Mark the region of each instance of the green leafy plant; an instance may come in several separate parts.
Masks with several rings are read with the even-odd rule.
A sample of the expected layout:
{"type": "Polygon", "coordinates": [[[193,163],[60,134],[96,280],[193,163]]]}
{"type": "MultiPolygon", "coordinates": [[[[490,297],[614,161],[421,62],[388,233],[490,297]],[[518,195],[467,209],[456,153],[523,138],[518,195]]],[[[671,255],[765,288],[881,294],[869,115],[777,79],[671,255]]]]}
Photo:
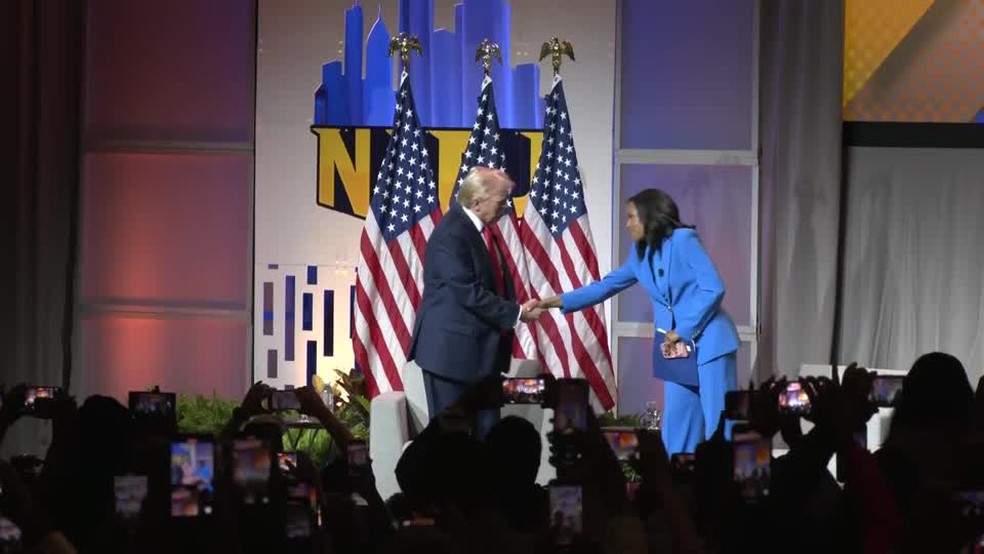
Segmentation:
{"type": "MultiPolygon", "coordinates": [[[[368,441],[369,419],[369,400],[364,376],[354,371],[347,373],[336,369],[337,380],[332,387],[333,404],[332,408],[335,415],[352,433],[355,438],[368,441]]],[[[339,455],[339,451],[330,435],[322,429],[311,429],[289,428],[283,437],[285,450],[290,451],[305,451],[319,467],[331,462],[339,455]]]]}
{"type": "Polygon", "coordinates": [[[231,417],[233,409],[239,404],[235,401],[222,398],[213,392],[212,396],[177,394],[177,430],[182,433],[207,434],[218,435],[231,417]]]}
{"type": "Polygon", "coordinates": [[[338,455],[338,451],[335,447],[334,441],[325,429],[312,429],[292,427],[287,429],[282,438],[284,450],[288,452],[305,452],[312,460],[316,467],[322,467],[333,461],[338,455]]]}
{"type": "Polygon", "coordinates": [[[339,370],[334,370],[338,377],[334,394],[334,412],[337,418],[347,426],[356,438],[368,441],[369,431],[370,403],[364,375],[354,370],[349,373],[345,373],[339,370]]]}
{"type": "MultiPolygon", "coordinates": [[[[213,392],[211,396],[178,394],[177,399],[177,426],[179,432],[218,435],[231,418],[233,409],[238,405],[238,401],[222,398],[213,392]]],[[[337,418],[359,439],[368,440],[369,422],[369,400],[364,375],[354,371],[347,373],[335,369],[338,378],[333,387],[333,410],[337,418]]],[[[289,427],[283,435],[283,444],[286,451],[304,451],[320,467],[329,463],[339,454],[332,439],[324,429],[289,427]]],[[[297,414],[284,413],[289,418],[297,414]]]]}

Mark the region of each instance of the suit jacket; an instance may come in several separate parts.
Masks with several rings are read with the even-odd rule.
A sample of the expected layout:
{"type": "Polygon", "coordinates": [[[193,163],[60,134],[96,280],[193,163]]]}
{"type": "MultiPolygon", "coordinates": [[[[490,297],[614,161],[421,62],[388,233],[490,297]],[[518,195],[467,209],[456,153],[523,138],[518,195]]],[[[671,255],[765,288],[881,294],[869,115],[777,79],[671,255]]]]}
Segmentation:
{"type": "Polygon", "coordinates": [[[514,287],[506,278],[506,297],[497,295],[491,258],[483,237],[461,207],[454,203],[437,225],[426,246],[424,268],[424,292],[416,317],[408,358],[417,362],[423,370],[454,380],[471,383],[494,373],[508,371],[513,328],[518,320],[520,307],[515,301],[514,287]]]}
{"type": "Polygon", "coordinates": [[[603,301],[638,282],[644,287],[651,297],[654,308],[654,323],[657,329],[675,329],[681,337],[697,342],[697,363],[704,363],[737,350],[741,343],[736,328],[729,315],[720,307],[725,292],[723,283],[713,263],[702,246],[696,231],[688,228],[679,228],[664,240],[660,249],[654,252],[651,266],[649,262],[650,247],[640,259],[634,248],[628,260],[620,267],[612,271],[601,280],[561,295],[564,312],[580,310],[603,301]]]}

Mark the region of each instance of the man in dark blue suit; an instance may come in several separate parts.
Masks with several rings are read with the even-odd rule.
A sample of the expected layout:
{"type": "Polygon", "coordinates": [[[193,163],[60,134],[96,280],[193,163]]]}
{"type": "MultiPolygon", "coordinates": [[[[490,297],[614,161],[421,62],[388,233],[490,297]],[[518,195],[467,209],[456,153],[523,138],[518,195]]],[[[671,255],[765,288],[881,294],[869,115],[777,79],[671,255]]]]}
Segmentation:
{"type": "MultiPolygon", "coordinates": [[[[409,355],[422,369],[430,417],[435,418],[455,403],[468,387],[489,376],[508,372],[515,327],[520,323],[537,319],[542,311],[531,301],[521,306],[516,301],[515,287],[509,276],[501,245],[496,241],[495,224],[504,213],[513,183],[504,172],[477,166],[469,172],[458,189],[457,199],[435,228],[426,246],[423,297],[416,317],[409,355]]],[[[481,438],[498,419],[498,410],[485,410],[476,417],[474,433],[481,438]]]]}

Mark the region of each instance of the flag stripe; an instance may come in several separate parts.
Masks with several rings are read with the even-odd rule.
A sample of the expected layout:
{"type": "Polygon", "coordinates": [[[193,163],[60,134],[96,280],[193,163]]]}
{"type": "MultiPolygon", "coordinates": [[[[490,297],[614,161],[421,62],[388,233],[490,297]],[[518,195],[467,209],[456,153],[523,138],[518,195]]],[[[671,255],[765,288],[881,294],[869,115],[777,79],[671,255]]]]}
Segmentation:
{"type": "MultiPolygon", "coordinates": [[[[521,304],[531,299],[527,285],[529,281],[529,274],[519,235],[518,226],[519,224],[514,211],[507,216],[502,218],[498,225],[505,248],[503,254],[517,295],[517,299],[521,304]]],[[[513,357],[520,359],[537,359],[539,350],[535,334],[531,323],[523,323],[517,329],[512,347],[513,357]]]]}
{"type": "MultiPolygon", "coordinates": [[[[555,295],[578,288],[599,277],[598,264],[587,220],[587,212],[562,82],[559,77],[555,77],[552,89],[546,98],[543,144],[529,195],[530,202],[524,215],[522,241],[528,262],[531,292],[540,297],[555,295]]],[[[603,307],[599,306],[551,318],[557,329],[542,328],[544,333],[554,346],[554,353],[542,352],[544,359],[552,358],[568,362],[563,368],[565,376],[586,377],[591,386],[592,397],[604,410],[614,406],[615,385],[603,307]]]]}
{"type": "Polygon", "coordinates": [[[394,111],[393,129],[373,187],[369,208],[360,242],[360,254],[355,299],[353,345],[358,366],[363,371],[371,397],[392,390],[403,390],[401,374],[407,359],[413,325],[423,292],[423,266],[426,243],[441,213],[426,147],[426,136],[420,126],[409,81],[404,72],[394,111]]]}
{"type": "MultiPolygon", "coordinates": [[[[529,259],[536,263],[530,263],[530,284],[541,283],[539,298],[560,294],[563,290],[559,282],[556,269],[550,261],[550,257],[540,242],[540,236],[533,230],[524,241],[524,247],[529,259]]],[[[565,333],[560,330],[567,326],[566,319],[560,316],[561,321],[557,321],[550,313],[552,326],[543,329],[547,338],[554,347],[555,360],[561,364],[562,376],[571,378],[572,374],[565,345],[569,340],[569,333],[565,333]]],[[[524,215],[524,225],[530,225],[532,229],[536,229],[536,224],[540,219],[534,210],[528,209],[524,215]]],[[[543,321],[541,325],[551,325],[543,321]]]]}
{"type": "MultiPolygon", "coordinates": [[[[362,240],[362,253],[365,259],[368,270],[378,297],[372,301],[373,308],[377,303],[381,303],[396,336],[402,344],[409,344],[410,336],[406,323],[400,310],[401,308],[390,286],[387,272],[382,267],[386,260],[381,260],[376,257],[376,252],[373,248],[367,236],[362,240]]],[[[380,253],[386,252],[381,249],[380,253]]]]}
{"type": "MultiPolygon", "coordinates": [[[[376,346],[384,341],[372,336],[374,329],[378,332],[379,326],[375,320],[373,312],[369,305],[369,296],[362,283],[357,282],[356,300],[358,308],[357,317],[357,335],[360,340],[354,340],[354,346],[357,362],[363,368],[381,368],[384,372],[387,389],[396,388],[403,389],[396,372],[397,368],[394,361],[386,349],[380,349],[376,346]],[[372,348],[366,348],[364,344],[370,344],[372,348]],[[398,387],[391,386],[394,383],[399,383],[398,387]]],[[[382,392],[376,372],[368,370],[364,372],[370,396],[374,396],[382,392]]]]}
{"type": "MultiPolygon", "coordinates": [[[[602,404],[612,401],[599,368],[584,346],[585,340],[582,335],[589,336],[597,330],[596,326],[591,324],[593,319],[597,319],[597,313],[593,310],[584,310],[577,314],[566,314],[568,325],[577,331],[571,334],[571,345],[574,357],[580,370],[588,379],[602,404]],[[576,319],[588,319],[589,324],[581,326],[576,324],[576,319]],[[592,333],[583,333],[582,327],[588,327],[592,333]]],[[[565,241],[555,241],[556,249],[558,256],[551,256],[550,259],[559,258],[565,271],[559,273],[567,278],[568,283],[564,285],[570,290],[581,287],[581,281],[577,275],[576,270],[565,241]]],[[[602,327],[603,334],[607,339],[607,335],[602,327]]],[[[569,227],[577,226],[576,222],[569,227]]],[[[565,239],[570,235],[564,234],[565,239]]]]}

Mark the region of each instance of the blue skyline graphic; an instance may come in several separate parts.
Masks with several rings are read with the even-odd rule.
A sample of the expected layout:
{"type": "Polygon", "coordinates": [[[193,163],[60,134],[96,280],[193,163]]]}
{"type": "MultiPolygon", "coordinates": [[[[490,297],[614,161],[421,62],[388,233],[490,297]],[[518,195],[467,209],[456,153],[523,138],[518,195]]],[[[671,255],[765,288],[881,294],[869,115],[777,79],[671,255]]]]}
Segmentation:
{"type": "MultiPolygon", "coordinates": [[[[470,128],[474,121],[475,103],[483,77],[481,65],[475,62],[475,50],[486,37],[499,45],[503,63],[493,62],[491,75],[497,94],[497,110],[504,129],[542,129],[544,101],[539,94],[540,67],[535,62],[511,67],[511,6],[503,0],[466,0],[454,6],[454,29],[434,29],[434,0],[400,0],[398,30],[418,37],[423,50],[423,56],[411,55],[410,78],[422,126],[426,128],[470,128]]],[[[314,126],[391,126],[395,101],[393,64],[388,52],[391,35],[379,12],[367,37],[363,37],[364,14],[360,2],[356,0],[353,6],[345,11],[344,59],[322,64],[322,82],[315,94],[314,126]],[[365,77],[361,76],[364,55],[365,77]]]]}

